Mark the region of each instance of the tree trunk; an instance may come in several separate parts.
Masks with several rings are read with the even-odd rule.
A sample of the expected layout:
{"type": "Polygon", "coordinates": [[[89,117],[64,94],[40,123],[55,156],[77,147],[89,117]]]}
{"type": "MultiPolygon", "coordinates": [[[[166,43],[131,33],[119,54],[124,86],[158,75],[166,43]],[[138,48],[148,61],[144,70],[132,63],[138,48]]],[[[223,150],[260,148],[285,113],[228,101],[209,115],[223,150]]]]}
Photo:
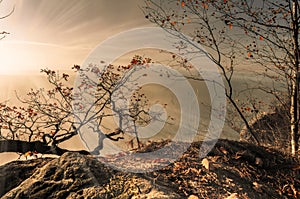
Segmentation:
{"type": "Polygon", "coordinates": [[[136,124],[136,121],[134,121],[134,132],[135,134],[138,147],[139,150],[141,148],[140,141],[138,135],[136,124]]]}
{"type": "MultiPolygon", "coordinates": [[[[290,109],[291,118],[290,122],[291,124],[290,128],[291,132],[291,152],[293,156],[297,156],[296,155],[298,148],[298,111],[297,106],[298,108],[298,102],[297,98],[298,94],[298,89],[297,82],[293,81],[292,86],[291,106],[290,109]]],[[[293,80],[295,80],[295,74],[293,77],[293,80]]]]}
{"type": "Polygon", "coordinates": [[[298,115],[299,112],[298,107],[298,98],[299,88],[298,90],[299,82],[298,76],[299,66],[299,50],[298,33],[299,29],[298,20],[298,2],[295,0],[293,0],[293,18],[292,16],[293,22],[293,28],[294,36],[293,34],[294,46],[294,69],[292,72],[292,77],[291,94],[291,98],[290,113],[291,117],[290,121],[291,139],[291,152],[293,156],[297,156],[298,146],[298,131],[299,127],[298,124],[299,120],[298,115]]]}

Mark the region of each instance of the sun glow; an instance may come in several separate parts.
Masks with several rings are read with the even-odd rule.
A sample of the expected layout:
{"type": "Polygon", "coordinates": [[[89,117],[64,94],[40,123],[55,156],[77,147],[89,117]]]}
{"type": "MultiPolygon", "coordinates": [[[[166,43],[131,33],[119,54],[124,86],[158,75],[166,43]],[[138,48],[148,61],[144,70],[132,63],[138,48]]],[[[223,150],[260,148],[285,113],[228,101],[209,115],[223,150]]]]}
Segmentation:
{"type": "Polygon", "coordinates": [[[81,62],[85,55],[86,51],[88,52],[91,49],[78,49],[70,47],[61,46],[49,43],[43,43],[24,41],[2,41],[0,44],[0,74],[3,74],[38,73],[41,68],[45,68],[50,67],[53,69],[65,69],[70,67],[74,64],[81,62]],[[66,57],[69,59],[64,59],[66,57]]]}
{"type": "Polygon", "coordinates": [[[67,0],[41,0],[37,1],[33,0],[3,0],[0,4],[0,17],[14,9],[14,12],[7,18],[0,20],[0,32],[5,31],[10,33],[2,40],[0,40],[0,74],[22,73],[35,71],[39,72],[40,68],[64,69],[69,68],[75,64],[81,64],[90,52],[101,42],[113,34],[145,24],[147,20],[144,17],[142,12],[137,12],[139,0],[133,0],[130,5],[124,1],[111,1],[101,0],[79,1],[74,2],[67,0]]]}
{"type": "Polygon", "coordinates": [[[8,17],[0,21],[0,28],[10,33],[0,41],[0,74],[19,74],[38,73],[41,68],[45,68],[62,69],[70,67],[74,64],[80,64],[82,61],[92,48],[93,47],[86,47],[69,41],[80,41],[76,35],[68,34],[69,35],[64,34],[71,26],[74,27],[75,19],[71,17],[76,15],[77,12],[86,7],[80,3],[70,4],[70,2],[66,1],[56,4],[58,2],[40,1],[35,3],[27,1],[25,4],[23,0],[9,0],[1,1],[0,8],[0,16],[13,10],[15,11],[8,17]],[[49,9],[53,4],[57,5],[49,9]]]}
{"type": "Polygon", "coordinates": [[[0,73],[3,74],[19,74],[24,72],[30,68],[28,61],[29,60],[33,59],[32,55],[30,54],[30,50],[23,45],[15,44],[7,42],[0,42],[0,73]]]}

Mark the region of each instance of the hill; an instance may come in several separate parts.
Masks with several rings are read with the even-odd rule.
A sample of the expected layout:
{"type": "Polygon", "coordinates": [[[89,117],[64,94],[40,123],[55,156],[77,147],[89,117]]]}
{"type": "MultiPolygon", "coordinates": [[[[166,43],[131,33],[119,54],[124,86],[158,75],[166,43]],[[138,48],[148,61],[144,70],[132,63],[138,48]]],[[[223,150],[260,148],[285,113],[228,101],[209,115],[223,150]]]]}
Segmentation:
{"type": "MultiPolygon", "coordinates": [[[[180,159],[159,170],[145,173],[129,173],[115,170],[91,156],[82,155],[75,153],[66,153],[58,158],[42,158],[25,161],[14,161],[0,167],[0,198],[191,198],[296,198],[300,198],[300,162],[278,151],[263,147],[259,147],[249,143],[225,140],[219,140],[209,154],[203,159],[199,158],[200,146],[209,146],[209,142],[204,143],[198,142],[193,143],[180,159]]],[[[143,148],[140,152],[145,152],[155,150],[166,145],[171,155],[179,147],[184,143],[171,143],[166,142],[153,143],[143,148]]],[[[117,156],[110,158],[117,164],[124,165],[124,161],[136,161],[129,155],[124,158],[117,156]]]]}

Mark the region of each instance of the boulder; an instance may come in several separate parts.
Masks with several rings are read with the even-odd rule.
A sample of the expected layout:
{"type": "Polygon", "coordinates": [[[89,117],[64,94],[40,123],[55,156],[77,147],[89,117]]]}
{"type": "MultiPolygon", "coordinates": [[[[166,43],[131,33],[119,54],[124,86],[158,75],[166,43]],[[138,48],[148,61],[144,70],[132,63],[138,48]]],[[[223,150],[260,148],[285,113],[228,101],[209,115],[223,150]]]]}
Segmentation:
{"type": "Polygon", "coordinates": [[[136,174],[132,174],[114,170],[106,166],[102,163],[91,157],[72,152],[64,153],[60,158],[48,159],[40,159],[33,161],[26,166],[23,165],[22,162],[14,162],[2,168],[1,173],[6,176],[1,179],[6,182],[1,184],[2,187],[1,192],[9,191],[1,198],[38,198],[36,199],[45,198],[117,198],[180,198],[180,196],[171,189],[166,186],[157,184],[150,180],[136,174]],[[16,179],[14,175],[18,176],[16,179]],[[7,187],[3,188],[5,184],[7,187]]]}

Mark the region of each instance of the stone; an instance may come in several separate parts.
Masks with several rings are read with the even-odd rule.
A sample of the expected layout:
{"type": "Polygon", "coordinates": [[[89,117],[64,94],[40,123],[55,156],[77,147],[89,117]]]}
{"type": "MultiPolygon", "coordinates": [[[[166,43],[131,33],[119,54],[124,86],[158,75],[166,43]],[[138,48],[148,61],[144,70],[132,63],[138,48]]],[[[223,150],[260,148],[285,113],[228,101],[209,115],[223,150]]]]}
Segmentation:
{"type": "MultiPolygon", "coordinates": [[[[168,187],[157,183],[154,185],[152,181],[144,178],[136,174],[132,174],[114,170],[108,167],[99,161],[91,157],[71,152],[63,154],[60,158],[48,159],[40,159],[34,165],[32,162],[31,166],[36,168],[29,171],[26,176],[21,177],[18,181],[11,184],[8,189],[2,189],[7,191],[9,191],[2,196],[3,199],[14,198],[67,198],[71,199],[78,198],[147,198],[181,198],[176,192],[168,187]]],[[[12,174],[6,171],[7,179],[13,179],[12,174]]],[[[14,168],[18,173],[20,169],[14,168]]]]}

